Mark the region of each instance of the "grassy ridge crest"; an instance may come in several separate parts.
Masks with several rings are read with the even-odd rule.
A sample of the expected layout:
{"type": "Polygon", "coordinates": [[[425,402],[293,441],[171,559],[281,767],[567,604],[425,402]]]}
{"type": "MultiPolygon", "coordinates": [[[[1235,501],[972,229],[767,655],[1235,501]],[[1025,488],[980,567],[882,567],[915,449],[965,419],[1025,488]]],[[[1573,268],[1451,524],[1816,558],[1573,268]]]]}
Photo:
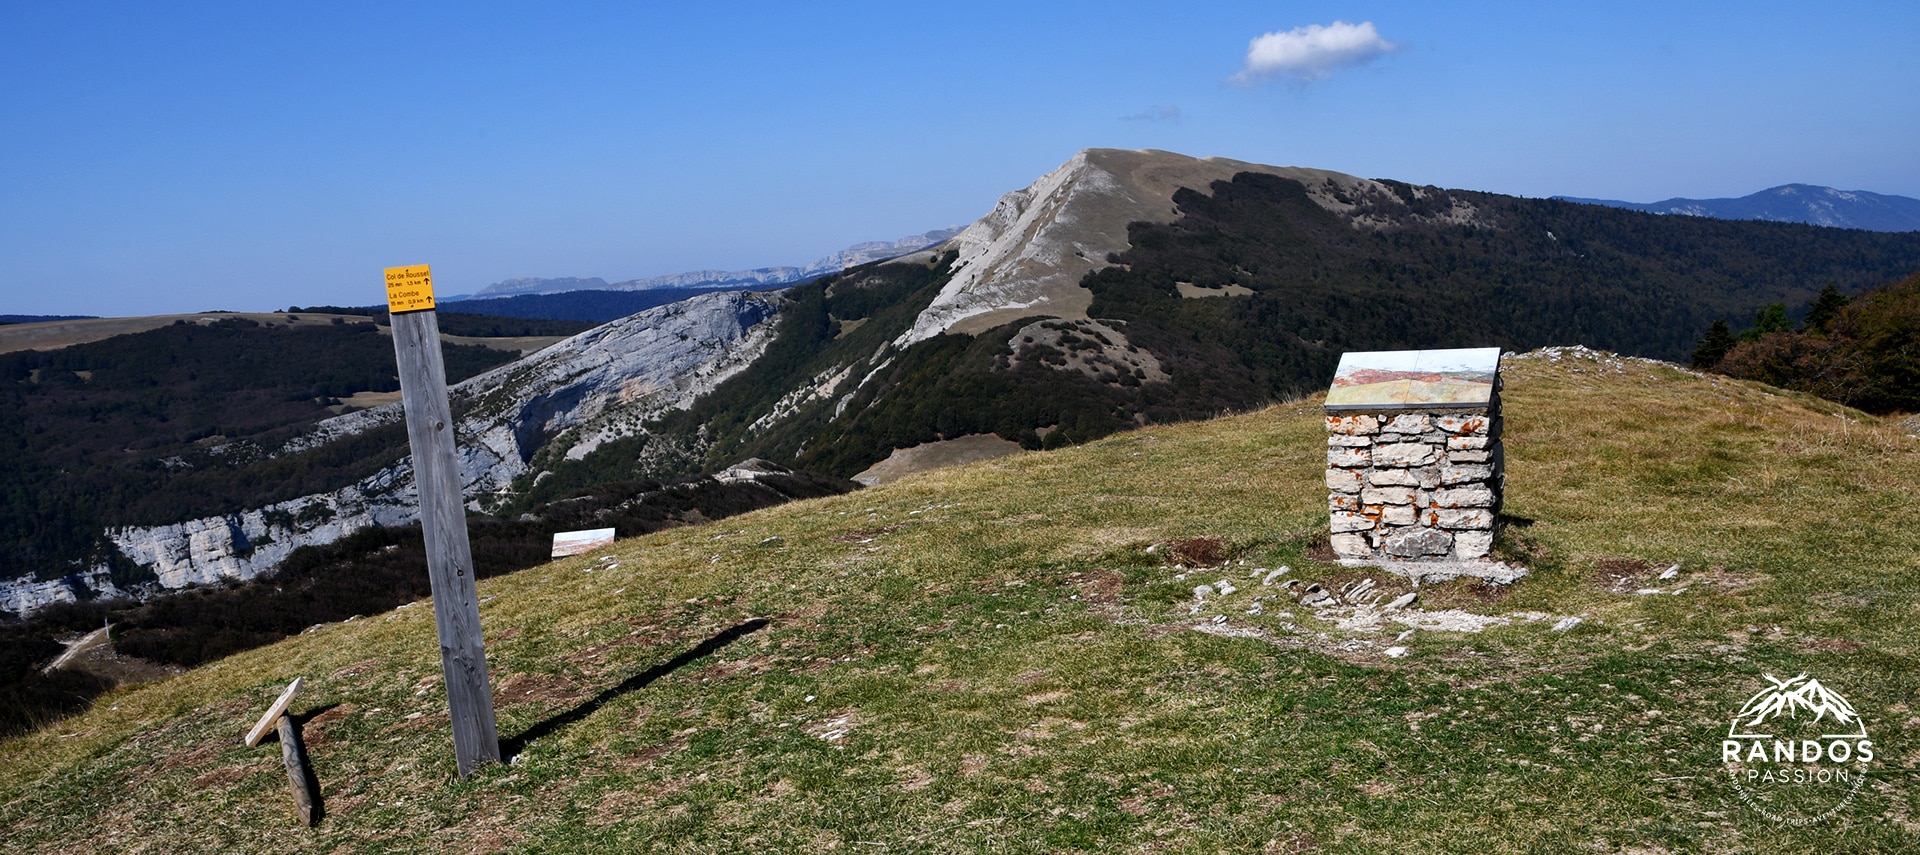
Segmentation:
{"type": "Polygon", "coordinates": [[[455,781],[429,610],[423,605],[337,624],[155,684],[107,695],[87,714],[0,747],[0,851],[103,851],[825,851],[872,843],[902,851],[1531,851],[1576,849],[1901,851],[1920,841],[1909,777],[1920,727],[1913,719],[1920,533],[1884,515],[1920,487],[1920,443],[1895,426],[1810,396],[1572,348],[1532,354],[1507,364],[1508,529],[1499,548],[1535,573],[1510,591],[1458,584],[1424,588],[1420,606],[1506,619],[1481,633],[1416,630],[1404,659],[1383,655],[1403,627],[1347,629],[1248,577],[1248,568],[1291,566],[1291,577],[1336,584],[1359,573],[1312,560],[1325,529],[1324,434],[1315,398],[1206,422],[1149,427],[1076,447],[910,477],[892,485],[623,541],[608,552],[568,559],[480,584],[501,729],[520,761],[455,781]],[[1785,829],[1744,810],[1718,770],[1717,735],[1762,675],[1807,672],[1840,689],[1864,715],[1884,758],[1875,784],[1826,825],[1785,829]],[[295,833],[277,750],[238,745],[250,718],[295,674],[310,686],[298,704],[329,815],[314,831],[295,833]],[[1164,543],[1203,535],[1223,540],[1237,564],[1195,575],[1166,565],[1164,543]],[[1191,611],[1193,585],[1226,577],[1245,589],[1191,611]],[[1568,633],[1523,615],[1583,616],[1568,633]]]}

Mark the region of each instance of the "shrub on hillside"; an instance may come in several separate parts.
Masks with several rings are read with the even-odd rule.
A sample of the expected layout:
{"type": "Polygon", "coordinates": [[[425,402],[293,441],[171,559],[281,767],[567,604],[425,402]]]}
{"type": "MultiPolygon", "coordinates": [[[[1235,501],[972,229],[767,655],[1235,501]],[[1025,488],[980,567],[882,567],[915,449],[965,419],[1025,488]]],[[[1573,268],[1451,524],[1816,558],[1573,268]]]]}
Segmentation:
{"type": "Polygon", "coordinates": [[[1771,331],[1731,348],[1715,369],[1724,374],[1810,393],[1873,413],[1909,412],[1920,410],[1920,272],[1904,280],[1867,291],[1837,307],[1824,291],[1801,331],[1771,331]]]}

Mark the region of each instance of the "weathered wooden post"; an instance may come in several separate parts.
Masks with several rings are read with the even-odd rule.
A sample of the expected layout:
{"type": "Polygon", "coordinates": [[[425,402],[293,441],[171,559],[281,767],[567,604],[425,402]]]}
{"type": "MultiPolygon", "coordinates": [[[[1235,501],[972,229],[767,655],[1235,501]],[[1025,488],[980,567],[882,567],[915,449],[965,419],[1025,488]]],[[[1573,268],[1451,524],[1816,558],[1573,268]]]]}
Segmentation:
{"type": "Polygon", "coordinates": [[[464,778],[481,763],[501,761],[492,694],[485,657],[459,471],[429,267],[420,265],[385,269],[391,324],[420,508],[437,629],[459,774],[464,778]]]}

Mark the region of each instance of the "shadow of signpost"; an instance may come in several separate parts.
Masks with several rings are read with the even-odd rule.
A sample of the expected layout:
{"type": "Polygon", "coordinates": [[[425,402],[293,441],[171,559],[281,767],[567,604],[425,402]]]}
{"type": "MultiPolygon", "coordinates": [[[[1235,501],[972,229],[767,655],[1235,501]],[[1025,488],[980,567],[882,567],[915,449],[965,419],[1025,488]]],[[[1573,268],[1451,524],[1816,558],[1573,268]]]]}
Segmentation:
{"type": "Polygon", "coordinates": [[[589,716],[617,697],[642,688],[688,664],[714,653],[735,641],[767,626],[769,621],[763,618],[756,618],[731,627],[707,639],[697,646],[664,663],[658,664],[629,678],[575,707],[535,723],[516,736],[500,741],[501,756],[510,762],[530,743],[589,716]]]}

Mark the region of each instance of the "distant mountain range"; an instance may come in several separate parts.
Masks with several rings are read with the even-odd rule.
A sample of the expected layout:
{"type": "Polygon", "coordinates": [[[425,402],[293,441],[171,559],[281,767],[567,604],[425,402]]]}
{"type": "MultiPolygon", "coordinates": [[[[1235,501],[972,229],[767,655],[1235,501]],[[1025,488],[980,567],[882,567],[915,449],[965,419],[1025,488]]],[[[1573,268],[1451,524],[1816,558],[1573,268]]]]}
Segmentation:
{"type": "Polygon", "coordinates": [[[69,315],[29,315],[9,314],[0,316],[0,324],[34,323],[41,322],[90,319],[97,316],[69,315]]]}
{"type": "Polygon", "coordinates": [[[803,266],[780,266],[731,271],[701,270],[609,283],[600,278],[513,278],[492,284],[471,295],[470,299],[485,299],[534,294],[551,294],[575,291],[634,291],[660,289],[706,289],[723,288],[756,290],[801,282],[863,264],[903,256],[944,242],[960,232],[960,227],[955,226],[892,240],[859,243],[803,266]]]}
{"type": "Polygon", "coordinates": [[[1843,191],[1828,187],[1802,184],[1787,184],[1738,198],[1699,199],[1675,198],[1649,203],[1556,196],[1558,200],[1607,206],[1658,214],[1694,216],[1733,220],[1761,220],[1891,232],[1920,231],[1920,199],[1858,191],[1843,191]]]}

